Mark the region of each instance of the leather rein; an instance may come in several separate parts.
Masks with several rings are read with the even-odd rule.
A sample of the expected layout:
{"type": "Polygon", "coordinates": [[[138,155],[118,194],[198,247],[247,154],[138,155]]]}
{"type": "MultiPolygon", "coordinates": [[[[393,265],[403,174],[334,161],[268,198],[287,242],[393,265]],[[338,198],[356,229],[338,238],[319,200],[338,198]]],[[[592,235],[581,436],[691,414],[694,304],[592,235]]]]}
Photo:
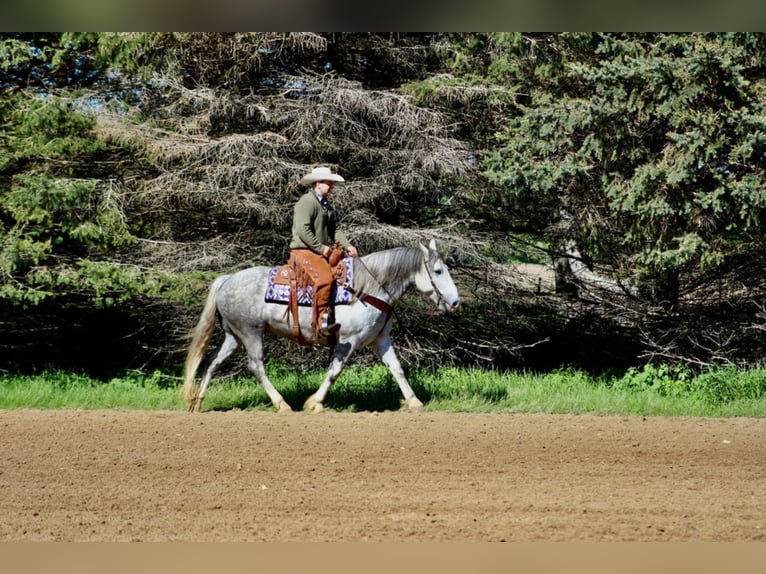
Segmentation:
{"type": "MultiPolygon", "coordinates": [[[[364,293],[358,298],[363,302],[372,306],[387,314],[391,314],[394,309],[393,305],[379,298],[364,293]]],[[[424,264],[430,283],[437,295],[437,300],[436,305],[438,308],[439,303],[444,301],[444,297],[438,288],[434,280],[428,265],[431,259],[424,259],[424,264]]],[[[394,298],[370,270],[359,256],[357,259],[373,279],[386,293],[392,301],[394,298]]],[[[353,287],[337,280],[336,282],[354,295],[356,292],[353,287]]]]}
{"type": "MultiPolygon", "coordinates": [[[[359,298],[361,301],[374,307],[386,314],[391,314],[393,311],[393,305],[384,300],[365,293],[363,293],[359,298]]],[[[360,258],[357,259],[376,282],[393,300],[393,298],[377,279],[370,271],[360,258]]],[[[356,295],[356,290],[349,284],[336,280],[337,284],[343,287],[353,295],[356,295]]]]}

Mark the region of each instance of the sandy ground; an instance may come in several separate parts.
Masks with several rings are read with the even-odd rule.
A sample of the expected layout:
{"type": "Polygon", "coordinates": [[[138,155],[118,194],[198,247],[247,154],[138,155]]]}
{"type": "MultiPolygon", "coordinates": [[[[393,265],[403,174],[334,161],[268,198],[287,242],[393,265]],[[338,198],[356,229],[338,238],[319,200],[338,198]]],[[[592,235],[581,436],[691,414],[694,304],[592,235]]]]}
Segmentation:
{"type": "Polygon", "coordinates": [[[280,415],[260,412],[208,412],[197,416],[181,412],[0,410],[0,541],[659,541],[766,541],[766,419],[718,419],[425,413],[336,413],[280,415]]]}

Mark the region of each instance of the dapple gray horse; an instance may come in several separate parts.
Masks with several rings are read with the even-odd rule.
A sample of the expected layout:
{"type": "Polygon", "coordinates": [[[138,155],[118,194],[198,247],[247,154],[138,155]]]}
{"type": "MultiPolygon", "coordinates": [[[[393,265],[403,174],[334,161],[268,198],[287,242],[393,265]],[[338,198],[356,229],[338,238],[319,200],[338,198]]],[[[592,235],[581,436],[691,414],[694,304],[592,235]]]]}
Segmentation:
{"type": "MultiPolygon", "coordinates": [[[[328,373],[318,390],[305,401],[304,410],[322,412],[325,397],[354,351],[365,346],[372,348],[391,372],[400,387],[406,406],[412,411],[421,411],[423,404],[415,395],[405,376],[391,341],[392,313],[395,302],[412,286],[429,295],[440,311],[454,311],[461,305],[458,291],[432,239],[428,247],[421,244],[416,248],[399,247],[373,253],[354,260],[354,297],[351,304],[335,306],[335,319],[340,325],[328,373]]],[[[215,371],[233,352],[241,341],[248,353],[248,367],[266,391],[277,411],[283,412],[292,410],[268,378],[265,371],[263,335],[266,331],[285,338],[293,338],[292,325],[285,305],[264,302],[271,267],[253,267],[234,274],[221,276],[211,284],[204,308],[193,335],[186,359],[182,396],[189,404],[189,411],[199,411],[215,371]],[[221,318],[225,338],[212,355],[209,365],[200,383],[196,383],[195,376],[213,334],[217,313],[221,318]]],[[[331,345],[327,338],[316,338],[310,326],[311,308],[301,307],[299,313],[301,331],[307,343],[314,345],[331,345]]]]}

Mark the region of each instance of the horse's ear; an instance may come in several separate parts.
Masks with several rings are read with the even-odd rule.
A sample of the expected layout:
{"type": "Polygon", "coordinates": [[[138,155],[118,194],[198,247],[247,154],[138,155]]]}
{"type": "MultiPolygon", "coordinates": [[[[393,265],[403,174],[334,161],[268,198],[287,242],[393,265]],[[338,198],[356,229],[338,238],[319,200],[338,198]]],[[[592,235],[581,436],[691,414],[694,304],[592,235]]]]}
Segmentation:
{"type": "Polygon", "coordinates": [[[426,247],[421,243],[419,243],[419,246],[421,250],[423,253],[425,259],[427,260],[429,257],[430,253],[428,248],[426,247]]]}
{"type": "Polygon", "coordinates": [[[433,237],[430,241],[429,245],[429,249],[433,251],[437,251],[435,239],[433,237]]]}

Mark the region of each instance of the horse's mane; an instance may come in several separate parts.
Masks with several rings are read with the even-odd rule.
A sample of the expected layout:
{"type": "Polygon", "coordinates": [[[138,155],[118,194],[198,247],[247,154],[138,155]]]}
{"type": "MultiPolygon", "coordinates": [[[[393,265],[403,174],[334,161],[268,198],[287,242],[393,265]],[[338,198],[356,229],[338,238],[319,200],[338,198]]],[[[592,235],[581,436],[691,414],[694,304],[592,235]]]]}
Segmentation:
{"type": "Polygon", "coordinates": [[[398,247],[376,252],[363,256],[360,261],[355,262],[354,269],[354,284],[357,292],[373,292],[379,290],[381,284],[388,285],[401,285],[408,282],[411,278],[413,273],[423,264],[423,253],[419,249],[404,247],[398,247]]]}

